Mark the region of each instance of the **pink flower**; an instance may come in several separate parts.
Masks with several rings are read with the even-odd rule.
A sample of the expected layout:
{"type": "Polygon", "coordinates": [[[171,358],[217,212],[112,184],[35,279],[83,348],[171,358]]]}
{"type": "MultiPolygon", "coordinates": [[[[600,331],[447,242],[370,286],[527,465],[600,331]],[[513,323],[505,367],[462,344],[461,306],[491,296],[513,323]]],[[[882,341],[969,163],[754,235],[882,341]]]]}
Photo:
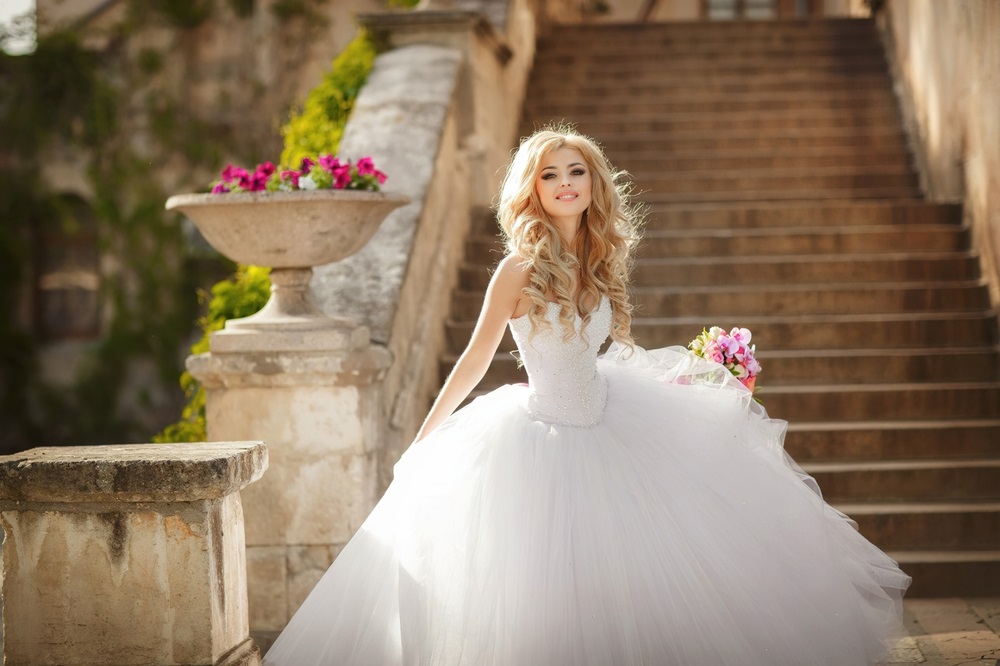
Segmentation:
{"type": "Polygon", "coordinates": [[[387,179],[387,175],[379,170],[375,170],[375,175],[379,183],[380,184],[384,184],[387,179]]]}
{"type": "Polygon", "coordinates": [[[273,163],[269,161],[262,164],[258,164],[255,171],[255,177],[257,174],[261,174],[265,179],[270,176],[276,171],[275,167],[273,163]]]}
{"type": "Polygon", "coordinates": [[[730,332],[730,336],[745,345],[749,343],[752,337],[750,330],[745,328],[734,327],[730,332]]]}
{"type": "Polygon", "coordinates": [[[223,181],[228,183],[236,181],[249,176],[248,172],[243,168],[235,166],[230,163],[222,170],[221,177],[223,181]]]}
{"type": "Polygon", "coordinates": [[[339,159],[329,154],[319,156],[319,163],[321,167],[332,174],[337,168],[341,166],[339,159]]]}
{"type": "Polygon", "coordinates": [[[314,160],[309,157],[304,157],[301,162],[300,169],[301,175],[305,175],[309,173],[312,168],[316,164],[315,160],[314,160]]]}
{"type": "Polygon", "coordinates": [[[297,188],[299,183],[300,173],[296,171],[292,170],[283,170],[280,175],[282,181],[289,181],[293,188],[297,188]]]}
{"type": "Polygon", "coordinates": [[[376,171],[371,157],[364,157],[358,160],[357,166],[359,175],[365,176],[366,175],[374,175],[376,171]]]}
{"type": "Polygon", "coordinates": [[[216,194],[229,193],[230,191],[224,182],[220,182],[215,185],[211,191],[212,194],[216,194]]]}
{"type": "Polygon", "coordinates": [[[333,170],[334,180],[334,188],[339,189],[343,189],[350,185],[352,179],[351,174],[352,168],[349,162],[346,164],[342,164],[333,170]]]}

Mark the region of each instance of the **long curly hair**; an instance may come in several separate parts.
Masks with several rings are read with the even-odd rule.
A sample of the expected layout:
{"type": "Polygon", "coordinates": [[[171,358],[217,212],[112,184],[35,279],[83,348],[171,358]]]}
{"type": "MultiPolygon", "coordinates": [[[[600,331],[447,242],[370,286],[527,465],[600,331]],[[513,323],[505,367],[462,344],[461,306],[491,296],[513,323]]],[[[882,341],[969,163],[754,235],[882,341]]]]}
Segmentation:
{"type": "Polygon", "coordinates": [[[615,170],[595,141],[569,127],[543,128],[522,140],[511,161],[501,186],[498,214],[506,245],[507,254],[519,257],[530,266],[530,285],[522,291],[532,302],[528,312],[532,335],[541,327],[551,326],[546,317],[549,299],[557,303],[565,341],[573,338],[576,313],[582,314],[582,331],[589,324],[592,311],[598,307],[603,295],[611,301],[613,317],[611,336],[615,341],[631,346],[634,342],[631,335],[632,307],[626,287],[633,264],[633,252],[639,238],[642,216],[629,201],[629,185],[622,180],[626,173],[615,170]],[[545,155],[564,147],[579,151],[592,176],[592,202],[584,213],[574,252],[563,242],[553,222],[544,211],[535,186],[545,155]],[[573,276],[578,270],[579,284],[573,276]]]}

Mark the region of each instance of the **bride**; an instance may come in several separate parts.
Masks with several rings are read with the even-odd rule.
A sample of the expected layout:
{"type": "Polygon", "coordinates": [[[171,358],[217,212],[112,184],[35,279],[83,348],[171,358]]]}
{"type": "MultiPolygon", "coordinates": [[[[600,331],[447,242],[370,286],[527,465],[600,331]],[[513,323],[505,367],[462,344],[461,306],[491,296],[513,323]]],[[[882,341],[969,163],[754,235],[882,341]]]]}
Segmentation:
{"type": "Polygon", "coordinates": [[[396,465],[393,484],[271,647],[265,665],[475,665],[850,666],[874,663],[901,633],[902,597],[910,581],[895,562],[859,534],[851,520],[825,503],[815,483],[783,451],[785,422],[771,419],[730,371],[678,347],[645,351],[632,342],[627,279],[639,221],[614,170],[593,141],[570,130],[542,130],[521,142],[500,190],[499,217],[508,252],[493,274],[472,339],[449,377],[411,447],[396,465]],[[529,385],[504,386],[455,411],[483,377],[508,325],[529,376],[529,385]],[[613,342],[607,354],[598,354],[609,335],[613,342]]]}

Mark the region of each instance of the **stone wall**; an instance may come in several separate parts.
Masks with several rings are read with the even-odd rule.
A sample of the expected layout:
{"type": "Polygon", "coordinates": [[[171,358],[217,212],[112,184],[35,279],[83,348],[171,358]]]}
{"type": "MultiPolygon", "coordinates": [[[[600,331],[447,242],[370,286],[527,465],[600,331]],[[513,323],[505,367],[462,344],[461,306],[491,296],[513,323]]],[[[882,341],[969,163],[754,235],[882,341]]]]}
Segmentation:
{"type": "Polygon", "coordinates": [[[893,68],[904,116],[926,195],[933,201],[964,201],[966,219],[989,280],[994,304],[1000,306],[1000,4],[994,0],[889,0],[880,22],[893,68]]]}

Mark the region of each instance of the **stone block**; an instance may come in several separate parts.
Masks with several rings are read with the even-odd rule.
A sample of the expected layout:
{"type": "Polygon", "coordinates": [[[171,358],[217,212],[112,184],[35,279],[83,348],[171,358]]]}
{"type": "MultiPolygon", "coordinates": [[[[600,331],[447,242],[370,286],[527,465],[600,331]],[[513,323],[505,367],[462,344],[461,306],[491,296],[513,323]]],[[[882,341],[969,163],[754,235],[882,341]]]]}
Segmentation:
{"type": "Polygon", "coordinates": [[[197,444],[43,448],[0,458],[0,524],[4,529],[3,558],[4,663],[79,666],[103,664],[250,664],[260,658],[255,645],[249,640],[240,488],[260,477],[267,465],[266,449],[260,442],[197,444]]]}
{"type": "Polygon", "coordinates": [[[254,631],[280,631],[289,620],[287,597],[287,549],[283,546],[247,546],[246,553],[248,591],[249,622],[254,631]]]}
{"type": "Polygon", "coordinates": [[[295,613],[332,563],[343,547],[339,545],[317,545],[313,546],[293,546],[288,549],[287,590],[287,601],[289,618],[295,613]]]}

